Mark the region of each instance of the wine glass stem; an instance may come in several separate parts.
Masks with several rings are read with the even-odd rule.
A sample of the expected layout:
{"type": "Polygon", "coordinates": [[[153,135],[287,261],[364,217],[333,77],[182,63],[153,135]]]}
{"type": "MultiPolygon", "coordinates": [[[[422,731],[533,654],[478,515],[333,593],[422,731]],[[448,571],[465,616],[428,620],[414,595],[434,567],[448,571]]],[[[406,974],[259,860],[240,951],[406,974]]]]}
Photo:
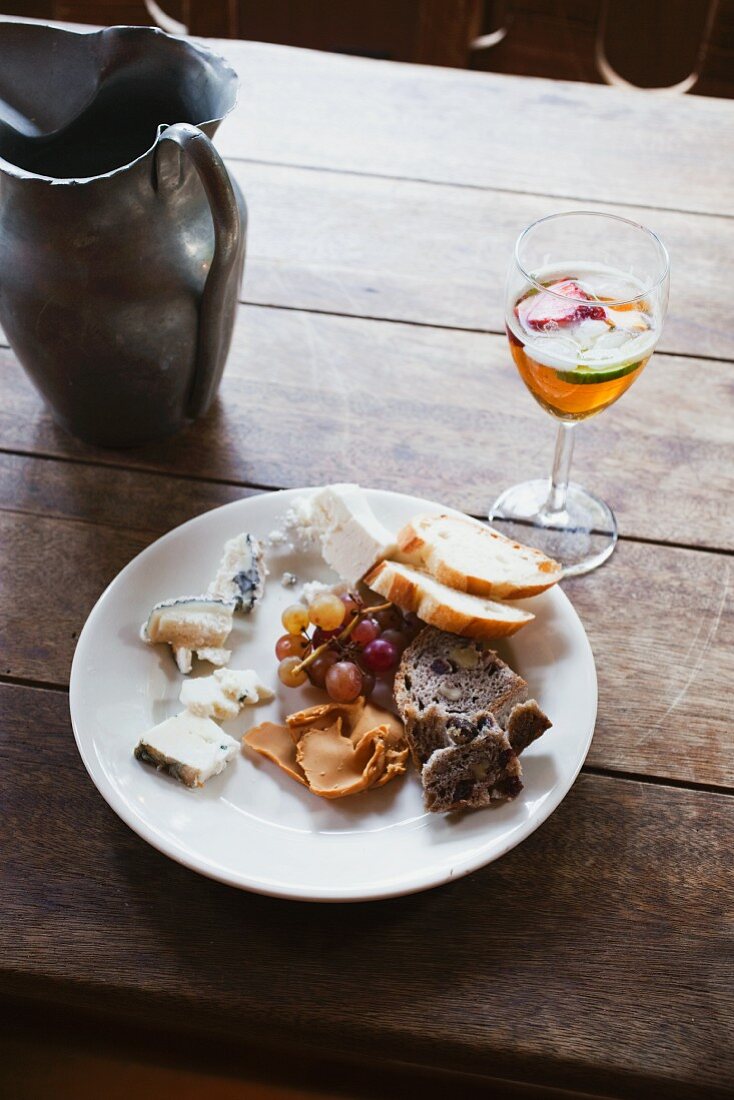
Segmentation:
{"type": "Polygon", "coordinates": [[[567,491],[574,445],[574,423],[562,421],[559,425],[552,469],[549,495],[545,505],[545,511],[549,513],[558,513],[565,509],[567,491]]]}

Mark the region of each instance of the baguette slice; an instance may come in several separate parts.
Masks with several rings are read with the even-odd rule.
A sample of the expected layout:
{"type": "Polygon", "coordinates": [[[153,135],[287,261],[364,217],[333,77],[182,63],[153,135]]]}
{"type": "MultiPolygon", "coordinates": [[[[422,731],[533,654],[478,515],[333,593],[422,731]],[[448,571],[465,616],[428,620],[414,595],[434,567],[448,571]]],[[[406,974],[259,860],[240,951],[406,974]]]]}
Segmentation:
{"type": "Polygon", "coordinates": [[[501,599],[514,599],[534,596],[561,580],[561,566],[537,550],[509,539],[485,525],[468,517],[422,514],[413,518],[398,534],[399,559],[426,571],[439,581],[453,588],[479,596],[501,599]]]}
{"type": "Polygon", "coordinates": [[[404,610],[415,612],[421,620],[448,632],[474,638],[490,639],[512,634],[531,621],[535,615],[511,605],[499,603],[458,591],[407,565],[391,561],[383,561],[373,568],[364,579],[368,586],[404,610]]]}

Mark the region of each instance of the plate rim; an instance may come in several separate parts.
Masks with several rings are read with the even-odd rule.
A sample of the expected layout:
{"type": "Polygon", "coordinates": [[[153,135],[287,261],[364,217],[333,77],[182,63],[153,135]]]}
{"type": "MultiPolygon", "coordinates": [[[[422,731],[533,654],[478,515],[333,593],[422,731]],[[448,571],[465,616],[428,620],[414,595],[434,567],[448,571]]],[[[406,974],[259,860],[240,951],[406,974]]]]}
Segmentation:
{"type": "MultiPolygon", "coordinates": [[[[126,575],[146,557],[184,529],[200,525],[214,514],[240,507],[243,502],[266,497],[294,497],[315,491],[321,486],[306,486],[255,492],[201,513],[170,529],[136,554],[105,587],[87,616],[76,643],[69,678],[69,710],[76,747],[91,781],[111,810],[139,837],[159,852],[190,870],[231,887],[284,900],[329,903],[354,903],[383,900],[413,894],[458,880],[501,858],[532,835],[558,807],[572,788],[587,757],[595,730],[598,711],[598,679],[593,651],[583,623],[567,594],[557,586],[551,589],[552,598],[559,600],[577,621],[580,627],[590,673],[589,688],[592,699],[591,715],[577,763],[569,779],[556,794],[548,797],[539,811],[515,829],[498,844],[493,843],[491,855],[483,848],[473,850],[464,858],[459,857],[447,871],[424,870],[392,886],[389,879],[371,889],[348,887],[288,887],[257,878],[216,868],[211,863],[191,854],[177,842],[162,837],[137,815],[103,770],[95,774],[95,753],[91,746],[88,752],[83,745],[77,699],[81,690],[81,655],[94,623],[110,593],[124,584],[126,575]]],[[[467,515],[460,510],[411,493],[360,486],[368,495],[373,492],[400,500],[409,498],[458,515],[467,515]]]]}

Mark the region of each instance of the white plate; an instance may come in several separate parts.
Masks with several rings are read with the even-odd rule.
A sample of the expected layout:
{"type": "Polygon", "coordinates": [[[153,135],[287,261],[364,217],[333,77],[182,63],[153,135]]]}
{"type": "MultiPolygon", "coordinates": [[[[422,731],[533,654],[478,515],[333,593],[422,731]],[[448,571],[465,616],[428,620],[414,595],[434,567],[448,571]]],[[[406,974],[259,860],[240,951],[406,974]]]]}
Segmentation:
{"type": "MultiPolygon", "coordinates": [[[[78,748],[93,782],[114,811],[147,842],[185,866],[228,884],[271,895],[302,900],[353,901],[388,897],[418,891],[467,874],[506,853],[536,829],[562,801],[585,759],[594,729],[598,691],[593,657],[583,626],[565,594],[556,588],[530,601],[537,620],[497,649],[528,682],[534,695],[555,726],[523,754],[524,791],[515,800],[463,815],[429,815],[423,811],[419,779],[414,771],[381,789],[338,801],[321,800],[291,780],[273,764],[247,751],[201,789],[191,790],[133,758],[132,749],[143,732],[181,709],[177,699],[182,680],[166,646],[150,648],[139,641],[139,626],[160,599],[203,591],[216,570],[224,541],[244,530],[264,539],[278,524],[300,489],[246,498],[202,515],[170,532],[135,558],[107,588],[90,615],[78,642],[71,673],[70,710],[78,748]]],[[[262,719],[276,720],[318,697],[313,689],[287,689],[277,682],[274,643],[282,632],[280,613],[294,598],[294,590],[281,586],[282,571],[296,572],[300,581],[333,578],[318,556],[280,550],[269,555],[271,573],[263,602],[250,617],[238,616],[230,640],[233,668],[252,667],[278,691],[274,703],[247,708],[223,727],[235,737],[262,719]]],[[[376,490],[367,493],[374,510],[387,526],[395,530],[419,511],[439,511],[439,506],[417,498],[376,490]]],[[[212,672],[210,665],[197,665],[193,674],[212,672]]]]}

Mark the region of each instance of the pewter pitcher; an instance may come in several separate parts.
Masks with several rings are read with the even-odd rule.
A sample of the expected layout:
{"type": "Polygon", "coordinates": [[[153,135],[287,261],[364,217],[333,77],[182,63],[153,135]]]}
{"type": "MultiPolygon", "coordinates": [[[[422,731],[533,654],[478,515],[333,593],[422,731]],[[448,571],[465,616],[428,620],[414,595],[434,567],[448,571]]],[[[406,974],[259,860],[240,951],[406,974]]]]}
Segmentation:
{"type": "Polygon", "coordinates": [[[168,436],[207,411],[219,385],[232,334],[245,250],[246,212],[244,201],[209,139],[236,102],[237,77],[225,61],[204,48],[151,28],[117,27],[93,33],[79,33],[38,25],[0,22],[0,321],[11,347],[60,424],[85,441],[104,446],[130,446],[168,436]]]}

